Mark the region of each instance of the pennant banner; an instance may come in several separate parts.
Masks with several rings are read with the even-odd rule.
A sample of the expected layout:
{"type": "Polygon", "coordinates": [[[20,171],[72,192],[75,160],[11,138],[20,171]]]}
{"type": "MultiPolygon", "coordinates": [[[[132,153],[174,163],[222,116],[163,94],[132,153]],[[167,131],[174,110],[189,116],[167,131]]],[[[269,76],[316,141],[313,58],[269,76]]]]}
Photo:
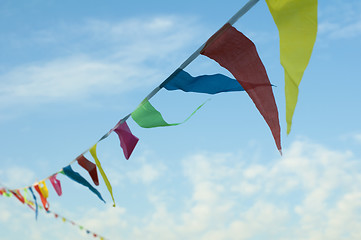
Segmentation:
{"type": "Polygon", "coordinates": [[[204,103],[197,108],[189,117],[182,122],[180,123],[174,123],[170,124],[165,121],[162,116],[161,113],[154,108],[147,99],[144,99],[137,109],[131,113],[131,115],[134,121],[140,126],[144,128],[162,127],[167,126],[173,126],[181,124],[189,120],[205,103],[204,103]]]}
{"type": "Polygon", "coordinates": [[[101,199],[105,204],[105,202],[100,193],[85,179],[78,173],[74,171],[73,170],[69,164],[68,166],[64,167],[63,170],[64,174],[67,176],[71,179],[86,187],[99,197],[99,199],[101,199]]]}
{"type": "MultiPolygon", "coordinates": [[[[30,207],[36,205],[36,209],[32,208],[35,212],[35,216],[37,220],[38,212],[38,208],[45,210],[41,206],[38,206],[36,199],[36,197],[31,187],[30,187],[26,189],[24,189],[24,197],[25,201],[23,201],[29,205],[30,207]],[[25,196],[27,192],[28,189],[33,196],[34,202],[28,200],[27,201],[25,196]]],[[[100,240],[104,240],[106,239],[102,236],[90,230],[86,229],[82,226],[73,221],[61,216],[57,213],[55,213],[49,210],[46,210],[47,215],[48,214],[53,214],[55,218],[59,218],[60,219],[64,222],[70,222],[73,226],[77,226],[81,230],[85,230],[87,234],[91,234],[95,238],[99,238],[100,240]]],[[[13,190],[5,189],[7,188],[4,188],[0,189],[0,195],[6,196],[10,196],[9,192],[14,192],[13,190]]],[[[16,196],[22,196],[20,192],[17,192],[20,190],[16,190],[15,194],[10,194],[16,196]]],[[[19,198],[22,199],[21,197],[19,198]]]]}
{"type": "Polygon", "coordinates": [[[123,123],[118,125],[114,130],[114,132],[116,132],[118,136],[120,141],[120,145],[122,149],[126,159],[130,159],[129,158],[133,151],[135,147],[139,140],[139,138],[138,138],[132,134],[125,120],[123,123]]]}
{"type": "Polygon", "coordinates": [[[112,190],[112,187],[105,173],[97,156],[96,151],[97,144],[95,144],[90,150],[90,152],[94,159],[98,168],[106,185],[108,190],[111,195],[113,201],[113,205],[115,208],[115,202],[112,190]]]}
{"type": "MultiPolygon", "coordinates": [[[[151,92],[134,111],[122,119],[114,128],[110,130],[90,148],[67,165],[61,172],[71,179],[85,186],[105,202],[100,193],[85,179],[70,167],[75,161],[88,172],[95,185],[99,185],[97,170],[98,168],[115,205],[112,187],[105,173],[97,156],[96,149],[98,143],[106,138],[114,131],[118,136],[125,158],[129,159],[140,138],[133,135],[125,121],[131,116],[140,127],[149,128],[179,125],[189,120],[205,103],[199,106],[190,116],[180,123],[167,123],[160,112],[155,109],[149,101],[160,89],[164,88],[170,91],[175,90],[200,93],[213,94],[224,92],[241,91],[245,90],[252,100],[270,128],[277,147],[281,153],[281,145],[280,128],[277,107],[272,90],[272,86],[253,42],[232,26],[235,21],[252,7],[258,0],[250,0],[243,8],[230,19],[229,23],[225,25],[194,53],[168,78],[151,92]],[[196,58],[200,53],[214,60],[229,71],[236,79],[230,78],[221,74],[205,75],[194,77],[182,69],[196,58]],[[83,156],[88,150],[94,159],[95,164],[83,156]]],[[[298,91],[298,86],[311,55],[317,32],[317,0],[306,0],[302,1],[288,0],[281,1],[275,0],[266,0],[271,13],[278,28],[280,37],[281,63],[285,71],[285,79],[287,134],[291,128],[292,118],[297,101],[298,91]]],[[[48,178],[58,195],[62,195],[61,183],[56,177],[58,172],[26,188],[8,190],[0,188],[0,194],[9,197],[13,195],[21,202],[31,207],[35,206],[36,217],[41,206],[37,204],[37,200],[32,187],[37,191],[45,210],[49,212],[49,204],[47,200],[49,193],[45,182],[48,178]],[[27,190],[31,192],[34,202],[28,200],[27,190]],[[23,197],[20,190],[24,193],[23,197]]],[[[99,235],[87,230],[88,233],[92,233],[95,238],[99,235]]]]}
{"type": "Polygon", "coordinates": [[[223,92],[240,91],[244,91],[241,85],[236,80],[221,74],[205,75],[194,77],[182,69],[178,69],[178,73],[167,83],[164,86],[165,89],[170,90],[182,90],[186,92],[193,92],[200,93],[215,94],[223,92]]]}
{"type": "Polygon", "coordinates": [[[223,67],[229,70],[246,91],[253,101],[270,128],[276,143],[277,149],[281,152],[280,129],[278,111],[272,90],[272,86],[269,80],[264,66],[259,57],[254,43],[228,23],[208,40],[201,53],[202,54],[216,61],[223,67]]]}
{"type": "Polygon", "coordinates": [[[287,134],[289,134],[291,130],[292,120],[298,97],[298,87],[301,81],[304,72],[307,66],[311,56],[317,33],[317,0],[304,0],[300,1],[290,0],[266,0],[268,6],[279,31],[280,45],[280,60],[284,69],[285,79],[286,114],[287,128],[287,134]]]}

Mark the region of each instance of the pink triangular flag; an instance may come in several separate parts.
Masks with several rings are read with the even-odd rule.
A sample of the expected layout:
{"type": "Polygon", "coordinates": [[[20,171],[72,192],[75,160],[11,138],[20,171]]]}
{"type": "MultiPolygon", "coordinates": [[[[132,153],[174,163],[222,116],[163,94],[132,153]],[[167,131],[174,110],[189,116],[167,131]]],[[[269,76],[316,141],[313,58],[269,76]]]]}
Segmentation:
{"type": "Polygon", "coordinates": [[[59,196],[63,195],[62,194],[61,184],[59,180],[56,177],[57,174],[55,174],[51,176],[50,175],[49,180],[53,186],[58,195],[59,196]]]}
{"type": "Polygon", "coordinates": [[[132,134],[126,122],[124,121],[123,123],[117,126],[114,130],[118,135],[120,141],[120,145],[122,148],[126,159],[130,159],[129,158],[133,151],[136,145],[139,140],[137,137],[132,134]]]}

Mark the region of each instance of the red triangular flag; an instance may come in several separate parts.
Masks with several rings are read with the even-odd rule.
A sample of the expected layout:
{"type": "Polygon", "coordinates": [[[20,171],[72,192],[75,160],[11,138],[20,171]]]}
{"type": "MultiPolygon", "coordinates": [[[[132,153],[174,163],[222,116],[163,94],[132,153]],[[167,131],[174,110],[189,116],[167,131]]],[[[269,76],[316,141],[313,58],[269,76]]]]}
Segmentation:
{"type": "Polygon", "coordinates": [[[132,134],[126,122],[124,120],[124,122],[115,128],[114,130],[118,135],[120,141],[120,145],[122,148],[126,159],[130,159],[129,158],[136,145],[139,140],[137,137],[132,134]]]}
{"type": "Polygon", "coordinates": [[[227,23],[216,33],[209,39],[201,52],[201,54],[206,56],[216,61],[223,67],[229,70],[246,91],[269,126],[275,140],[278,149],[281,153],[280,129],[277,106],[274,97],[272,90],[272,86],[269,80],[264,66],[258,55],[256,48],[253,42],[236,29],[227,23]]]}
{"type": "Polygon", "coordinates": [[[18,200],[24,204],[25,203],[25,199],[24,198],[21,194],[19,190],[14,191],[10,190],[10,191],[18,200]]]}
{"type": "Polygon", "coordinates": [[[76,158],[76,159],[79,165],[83,167],[86,171],[87,170],[93,181],[95,185],[99,186],[99,182],[97,173],[96,164],[93,163],[87,159],[82,155],[81,155],[76,158]]]}

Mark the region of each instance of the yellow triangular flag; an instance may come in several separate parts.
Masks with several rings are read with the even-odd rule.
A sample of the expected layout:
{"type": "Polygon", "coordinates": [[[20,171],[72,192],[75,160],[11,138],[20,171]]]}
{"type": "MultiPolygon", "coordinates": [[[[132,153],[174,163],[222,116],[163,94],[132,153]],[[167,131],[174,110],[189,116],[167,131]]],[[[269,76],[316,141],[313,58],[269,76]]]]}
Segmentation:
{"type": "Polygon", "coordinates": [[[110,193],[114,204],[113,205],[115,208],[115,202],[112,191],[112,187],[105,173],[102,168],[101,164],[97,156],[96,152],[96,148],[97,144],[95,144],[90,150],[90,152],[94,159],[99,170],[106,185],[110,193]]]}
{"type": "Polygon", "coordinates": [[[44,198],[48,198],[48,189],[44,180],[40,182],[39,183],[38,185],[41,192],[44,197],[44,198]]]}
{"type": "Polygon", "coordinates": [[[286,116],[287,126],[287,134],[290,133],[294,111],[297,103],[298,93],[298,87],[301,81],[304,72],[311,56],[317,33],[317,0],[266,0],[267,4],[279,31],[280,43],[280,53],[281,63],[284,69],[285,75],[286,116]]]}

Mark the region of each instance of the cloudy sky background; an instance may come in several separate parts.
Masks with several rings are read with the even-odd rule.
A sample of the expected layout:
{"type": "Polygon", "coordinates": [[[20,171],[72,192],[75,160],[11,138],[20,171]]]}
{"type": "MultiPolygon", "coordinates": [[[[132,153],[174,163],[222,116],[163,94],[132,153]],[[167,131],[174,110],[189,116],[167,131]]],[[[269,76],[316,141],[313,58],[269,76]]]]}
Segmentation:
{"type": "MultiPolygon", "coordinates": [[[[361,3],[357,1],[319,0],[319,30],[313,54],[302,83],[291,134],[286,136],[283,69],[279,63],[278,32],[265,2],[261,1],[234,25],[255,43],[272,83],[277,86],[273,89],[279,109],[282,132],[283,157],[279,155],[267,126],[246,93],[230,93],[213,96],[161,90],[151,101],[168,122],[180,122],[205,100],[212,98],[187,123],[174,127],[150,129],[142,129],[130,119],[128,123],[133,132],[140,140],[130,160],[125,160],[115,133],[97,145],[98,156],[112,184],[117,206],[113,209],[110,197],[102,181],[99,189],[107,203],[103,203],[88,190],[63,176],[59,176],[63,189],[63,196],[58,197],[48,182],[50,209],[109,239],[293,239],[361,239],[361,154],[360,73],[361,3]]],[[[184,1],[171,4],[167,1],[123,3],[115,1],[99,2],[77,1],[34,1],[19,2],[5,1],[0,2],[0,145],[1,153],[0,183],[11,188],[27,186],[50,175],[65,166],[116,124],[118,120],[134,110],[145,96],[176,69],[180,64],[243,5],[246,1],[211,1],[206,5],[200,1],[184,1]]],[[[78,228],[44,213],[35,221],[33,212],[14,198],[0,197],[0,239],[94,239],[78,228]]],[[[193,75],[219,73],[230,74],[211,60],[201,56],[185,69],[193,75]]],[[[73,168],[88,178],[85,172],[74,164],[73,168]]]]}

